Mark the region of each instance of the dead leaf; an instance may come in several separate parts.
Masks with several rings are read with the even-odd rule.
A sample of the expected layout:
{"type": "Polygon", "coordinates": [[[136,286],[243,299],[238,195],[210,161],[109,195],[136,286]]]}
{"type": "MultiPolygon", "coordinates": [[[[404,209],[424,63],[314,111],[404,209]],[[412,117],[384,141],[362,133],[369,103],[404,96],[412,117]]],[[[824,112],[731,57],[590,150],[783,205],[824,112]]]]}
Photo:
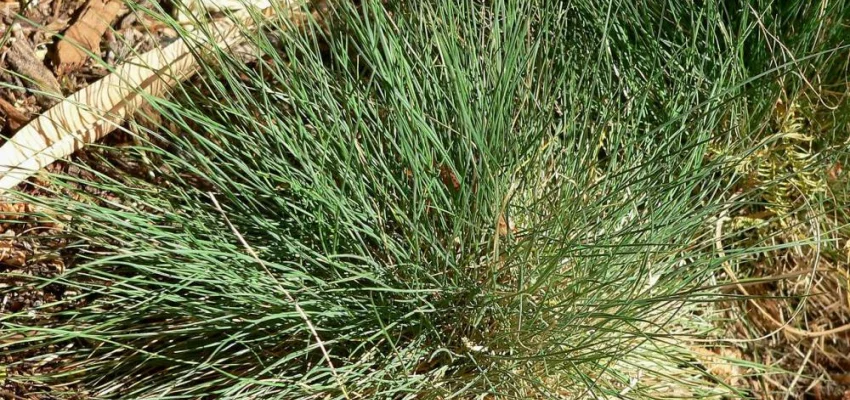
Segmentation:
{"type": "MultiPolygon", "coordinates": [[[[178,82],[191,76],[197,70],[197,63],[186,41],[179,40],[162,49],[156,49],[129,60],[113,73],[68,97],[22,129],[0,149],[0,158],[4,165],[0,165],[0,191],[10,189],[32,174],[57,159],[72,153],[83,145],[97,140],[113,130],[142,104],[146,95],[162,96],[178,82]]],[[[232,22],[221,20],[212,30],[222,33],[219,44],[225,47],[239,37],[238,32],[232,22]]]]}
{"type": "Polygon", "coordinates": [[[504,215],[500,213],[498,221],[498,234],[503,237],[506,236],[509,232],[516,233],[516,229],[513,221],[507,220],[504,215]]]}
{"type": "Polygon", "coordinates": [[[105,2],[101,0],[89,0],[76,20],[66,31],[61,41],[57,45],[54,60],[58,73],[65,74],[82,66],[88,58],[89,53],[95,53],[99,50],[101,38],[118,15],[122,5],[120,1],[113,0],[105,2]]]}
{"type": "MultiPolygon", "coordinates": [[[[11,189],[30,176],[57,159],[71,154],[84,145],[95,141],[112,131],[145,102],[145,96],[162,97],[175,85],[195,73],[199,66],[190,45],[182,38],[162,49],[156,49],[130,59],[110,74],[70,96],[21,129],[18,133],[0,148],[0,192],[11,189]]],[[[207,29],[215,34],[214,40],[219,48],[231,48],[241,42],[240,28],[230,20],[221,19],[207,29]]],[[[240,21],[243,27],[252,20],[240,21]]],[[[204,38],[199,36],[198,41],[204,42],[204,38]]]]}
{"type": "MultiPolygon", "coordinates": [[[[16,1],[10,1],[4,0],[0,2],[0,18],[4,19],[15,16],[18,12],[20,8],[20,3],[16,1]]],[[[0,29],[0,32],[3,32],[3,29],[0,29]]]]}
{"type": "Polygon", "coordinates": [[[57,18],[40,29],[49,35],[53,35],[57,34],[61,32],[67,28],[70,21],[66,19],[57,18]]]}
{"type": "Polygon", "coordinates": [[[498,225],[498,234],[501,236],[506,236],[508,233],[508,226],[503,214],[499,214],[498,225]]]}

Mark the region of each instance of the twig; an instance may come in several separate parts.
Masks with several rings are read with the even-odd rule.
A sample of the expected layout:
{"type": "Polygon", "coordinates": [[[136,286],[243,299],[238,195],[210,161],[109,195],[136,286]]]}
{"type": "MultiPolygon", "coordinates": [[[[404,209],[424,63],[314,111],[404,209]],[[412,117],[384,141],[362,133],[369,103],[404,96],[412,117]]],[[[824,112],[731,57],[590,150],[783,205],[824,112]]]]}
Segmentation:
{"type": "Polygon", "coordinates": [[[272,279],[276,284],[278,288],[293,305],[296,311],[304,321],[316,341],[331,372],[341,389],[345,398],[350,399],[349,395],[344,384],[341,380],[330,358],[329,354],[313,324],[296,299],[280,283],[271,272],[266,265],[244,238],[235,226],[231,222],[217,200],[212,192],[207,192],[212,201],[216,210],[220,213],[231,230],[248,252],[263,269],[272,279]]]}
{"type": "Polygon", "coordinates": [[[30,118],[26,115],[21,112],[15,107],[10,103],[1,98],[0,99],[0,108],[5,114],[7,118],[7,124],[12,131],[16,130],[28,122],[29,122],[30,118]]]}

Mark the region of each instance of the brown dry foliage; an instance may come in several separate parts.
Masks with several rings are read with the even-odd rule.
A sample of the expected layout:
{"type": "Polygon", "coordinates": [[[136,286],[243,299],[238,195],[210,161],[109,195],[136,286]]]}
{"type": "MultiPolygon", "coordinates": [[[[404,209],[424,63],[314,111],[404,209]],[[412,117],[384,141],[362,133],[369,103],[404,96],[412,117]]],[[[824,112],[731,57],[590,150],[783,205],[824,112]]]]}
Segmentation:
{"type": "MultiPolygon", "coordinates": [[[[800,134],[792,139],[775,142],[781,149],[769,147],[756,156],[748,184],[757,186],[778,179],[779,174],[795,173],[794,179],[759,193],[761,197],[750,199],[766,204],[765,209],[744,209],[733,215],[724,234],[736,238],[723,244],[726,249],[778,246],[736,266],[738,277],[765,279],[760,283],[746,285],[746,293],[753,297],[747,301],[725,302],[728,324],[719,327],[725,331],[724,337],[738,340],[739,358],[770,366],[774,372],[756,375],[743,382],[755,397],[767,399],[804,398],[831,400],[850,398],[850,328],[850,301],[850,243],[846,227],[848,223],[838,211],[847,205],[846,195],[832,190],[838,185],[847,185],[840,163],[825,161],[815,169],[797,169],[796,160],[813,163],[811,142],[819,139],[819,121],[793,113],[797,106],[787,107],[778,102],[776,130],[800,134]],[[822,334],[837,327],[839,332],[822,334]],[[772,163],[783,163],[776,168],[772,163]]],[[[741,295],[740,290],[732,289],[733,293],[741,295]]],[[[805,115],[818,115],[816,110],[805,115]]],[[[820,105],[806,105],[815,109],[820,105]]]]}

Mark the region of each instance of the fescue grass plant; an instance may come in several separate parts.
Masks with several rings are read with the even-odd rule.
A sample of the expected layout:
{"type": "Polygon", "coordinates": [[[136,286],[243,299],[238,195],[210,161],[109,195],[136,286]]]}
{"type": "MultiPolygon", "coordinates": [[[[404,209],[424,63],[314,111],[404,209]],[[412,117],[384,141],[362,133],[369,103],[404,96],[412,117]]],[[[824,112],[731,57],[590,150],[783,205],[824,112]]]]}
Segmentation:
{"type": "MultiPolygon", "coordinates": [[[[240,53],[221,48],[204,55],[202,72],[166,99],[151,99],[154,119],[139,118],[127,127],[137,146],[94,146],[74,163],[86,174],[53,177],[43,196],[18,195],[39,207],[41,217],[64,222],[62,255],[73,262],[60,277],[31,278],[31,285],[61,287],[65,296],[37,310],[37,319],[20,312],[0,316],[4,333],[26,337],[5,348],[17,355],[40,349],[59,358],[55,367],[32,378],[51,384],[60,396],[62,385],[79,384],[91,398],[354,398],[643,398],[746,397],[754,394],[715,377],[692,357],[689,346],[711,336],[715,321],[709,309],[723,283],[722,264],[759,253],[757,246],[716,254],[715,221],[722,212],[747,207],[780,176],[750,188],[742,164],[760,149],[780,96],[846,83],[848,4],[842,1],[604,1],[482,1],[382,2],[333,2],[295,26],[287,13],[258,19],[240,53]]],[[[795,175],[846,156],[847,116],[837,112],[819,142],[819,154],[788,173],[795,175]]]]}

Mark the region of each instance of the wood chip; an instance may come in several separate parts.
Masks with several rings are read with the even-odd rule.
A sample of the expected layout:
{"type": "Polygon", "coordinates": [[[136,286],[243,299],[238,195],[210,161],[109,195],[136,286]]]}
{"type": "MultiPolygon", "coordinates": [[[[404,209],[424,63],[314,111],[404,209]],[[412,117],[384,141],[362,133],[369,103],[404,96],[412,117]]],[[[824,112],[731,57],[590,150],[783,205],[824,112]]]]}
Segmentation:
{"type": "Polygon", "coordinates": [[[15,267],[21,267],[25,265],[27,257],[26,252],[14,245],[14,239],[0,239],[0,265],[15,267]]]}
{"type": "MultiPolygon", "coordinates": [[[[10,18],[15,16],[20,8],[20,3],[16,2],[4,2],[0,1],[0,18],[10,18]]],[[[0,26],[0,32],[3,32],[5,30],[0,26]]]]}
{"type": "Polygon", "coordinates": [[[20,36],[13,41],[7,54],[7,59],[11,68],[20,74],[28,78],[26,81],[28,86],[33,90],[39,92],[36,97],[40,105],[44,107],[49,107],[57,103],[62,97],[61,89],[59,84],[55,77],[51,72],[38,58],[29,43],[23,36],[20,36]]]}
{"type": "Polygon", "coordinates": [[[62,40],[58,43],[54,57],[54,63],[59,74],[65,74],[81,67],[88,58],[90,53],[98,54],[101,39],[105,32],[117,17],[122,5],[120,1],[89,0],[76,20],[66,31],[62,40]]]}

